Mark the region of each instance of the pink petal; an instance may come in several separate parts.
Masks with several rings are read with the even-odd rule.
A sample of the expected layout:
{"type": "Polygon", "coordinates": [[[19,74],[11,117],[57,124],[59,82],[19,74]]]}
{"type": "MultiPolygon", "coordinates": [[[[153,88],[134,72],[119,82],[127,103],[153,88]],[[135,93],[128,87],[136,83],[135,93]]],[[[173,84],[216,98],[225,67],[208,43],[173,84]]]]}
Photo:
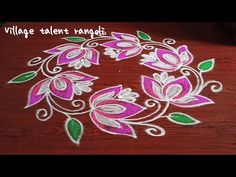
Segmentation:
{"type": "Polygon", "coordinates": [[[73,80],[77,79],[75,80],[84,81],[92,81],[98,78],[96,77],[91,75],[78,71],[66,71],[60,74],[62,75],[69,78],[69,79],[73,80]]]}
{"type": "Polygon", "coordinates": [[[117,57],[117,61],[123,60],[126,59],[131,58],[140,54],[142,50],[142,48],[136,47],[136,48],[130,50],[124,51],[123,51],[120,53],[119,54],[117,57]],[[132,52],[130,51],[132,50],[132,52]]]}
{"type": "Polygon", "coordinates": [[[167,65],[171,65],[176,67],[181,64],[181,61],[178,55],[172,51],[163,49],[160,49],[156,48],[155,51],[158,61],[159,60],[167,65]]]}
{"type": "Polygon", "coordinates": [[[90,105],[94,105],[94,102],[96,102],[96,100],[108,94],[110,94],[109,99],[116,97],[122,90],[122,85],[117,85],[119,86],[110,87],[103,89],[99,91],[98,91],[91,96],[89,100],[90,104],[90,105]]]}
{"type": "Polygon", "coordinates": [[[73,61],[81,59],[85,54],[85,50],[76,48],[73,48],[69,49],[61,53],[58,58],[57,63],[59,65],[67,64],[73,61]],[[78,55],[74,56],[73,58],[69,58],[67,55],[71,52],[77,51],[75,50],[80,50],[78,55]]]}
{"type": "Polygon", "coordinates": [[[50,49],[43,51],[46,53],[53,54],[57,53],[60,53],[66,50],[73,48],[80,48],[80,46],[76,44],[72,43],[66,43],[68,44],[63,44],[50,49]]]}
{"type": "Polygon", "coordinates": [[[136,138],[136,135],[132,127],[129,125],[125,123],[116,121],[119,125],[119,127],[115,127],[104,124],[99,121],[98,122],[97,116],[99,115],[95,112],[91,112],[90,115],[92,122],[101,130],[107,133],[115,135],[121,135],[130,136],[134,138],[136,138]]]}
{"type": "Polygon", "coordinates": [[[65,77],[58,77],[54,79],[53,79],[50,84],[50,90],[53,95],[59,98],[66,100],[72,100],[73,98],[74,93],[73,90],[73,84],[71,80],[65,77]],[[59,82],[65,83],[65,87],[61,89],[62,88],[57,88],[59,87],[55,84],[56,80],[57,78],[59,82]]]}
{"type": "Polygon", "coordinates": [[[115,40],[107,42],[106,42],[100,45],[102,46],[115,49],[120,50],[128,50],[132,49],[136,47],[136,43],[130,41],[124,40],[115,40]],[[128,47],[123,47],[119,46],[119,43],[128,43],[131,45],[128,47]]]}
{"type": "Polygon", "coordinates": [[[129,102],[117,100],[113,99],[114,100],[106,100],[101,102],[96,105],[96,112],[100,113],[99,114],[104,116],[108,118],[115,119],[122,119],[126,118],[131,117],[143,111],[145,108],[137,104],[129,102]],[[99,109],[99,107],[103,107],[104,108],[110,105],[116,105],[124,108],[125,109],[121,112],[115,113],[116,112],[110,113],[108,113],[99,109]]]}
{"type": "Polygon", "coordinates": [[[28,99],[27,104],[25,108],[31,107],[32,106],[38,103],[45,97],[45,93],[39,94],[38,93],[41,87],[48,81],[49,81],[49,79],[45,79],[37,83],[32,87],[31,88],[28,95],[28,99]]]}
{"type": "Polygon", "coordinates": [[[169,65],[166,64],[158,61],[153,62],[155,61],[151,61],[149,62],[145,62],[142,64],[148,67],[158,71],[162,71],[171,72],[177,70],[178,68],[177,66],[169,65]]]}
{"type": "Polygon", "coordinates": [[[136,36],[129,34],[125,33],[114,32],[110,33],[113,34],[111,35],[117,39],[122,39],[130,41],[139,42],[139,40],[136,36]]]}
{"type": "Polygon", "coordinates": [[[176,78],[176,79],[171,81],[164,86],[163,91],[164,96],[167,97],[168,92],[171,91],[171,87],[176,86],[180,86],[182,88],[180,92],[175,96],[171,99],[180,99],[184,97],[185,95],[189,94],[192,90],[192,85],[188,78],[185,76],[181,76],[183,77],[176,78]]]}
{"type": "Polygon", "coordinates": [[[180,57],[183,63],[185,65],[186,65],[190,64],[193,60],[193,56],[191,52],[189,52],[188,47],[185,45],[181,45],[183,46],[178,47],[178,50],[177,48],[180,57]],[[187,58],[184,58],[180,56],[184,56],[181,54],[183,54],[186,53],[187,54],[187,58]],[[185,59],[184,61],[182,60],[185,59]]]}
{"type": "Polygon", "coordinates": [[[145,76],[142,75],[141,78],[141,82],[143,91],[149,96],[155,99],[159,100],[163,100],[162,87],[161,83],[158,81],[152,78],[145,76]]]}
{"type": "Polygon", "coordinates": [[[86,49],[87,51],[85,52],[91,52],[91,55],[88,57],[86,57],[90,62],[96,65],[100,64],[99,63],[99,52],[96,50],[92,48],[86,49]]]}
{"type": "Polygon", "coordinates": [[[196,95],[192,97],[195,98],[185,102],[181,102],[180,100],[173,101],[172,104],[173,104],[180,107],[196,107],[210,104],[214,104],[214,102],[210,99],[206,97],[200,95],[196,95]]]}

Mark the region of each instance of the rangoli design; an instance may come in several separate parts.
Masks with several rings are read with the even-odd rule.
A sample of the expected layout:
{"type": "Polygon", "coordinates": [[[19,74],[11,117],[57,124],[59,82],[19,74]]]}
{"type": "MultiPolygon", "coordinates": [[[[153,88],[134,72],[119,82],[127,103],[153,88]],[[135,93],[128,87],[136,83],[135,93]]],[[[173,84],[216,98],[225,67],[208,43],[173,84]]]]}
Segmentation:
{"type": "Polygon", "coordinates": [[[138,138],[133,126],[144,126],[147,134],[153,136],[161,136],[165,135],[165,130],[161,127],[155,124],[158,119],[165,118],[174,123],[184,125],[194,125],[200,123],[200,121],[182,112],[175,112],[167,113],[169,105],[186,108],[191,108],[215,103],[206,96],[200,95],[204,88],[210,85],[211,91],[217,93],[223,89],[222,84],[218,81],[213,80],[205,81],[202,74],[210,71],[214,68],[215,60],[211,59],[202,61],[195,70],[190,65],[194,58],[186,45],[184,45],[174,48],[175,40],[167,38],[160,42],[153,41],[149,35],[141,31],[137,31],[137,36],[125,33],[112,32],[110,36],[101,36],[89,39],[75,36],[62,38],[70,42],[44,51],[44,52],[50,55],[43,59],[40,57],[32,58],[27,65],[33,67],[38,66],[38,70],[29,71],[19,75],[8,82],[17,85],[28,81],[34,78],[41,72],[45,79],[38,82],[30,88],[26,108],[34,106],[43,100],[47,102],[49,109],[41,108],[36,111],[36,118],[41,121],[47,121],[52,117],[54,111],[64,114],[66,119],[64,127],[66,132],[73,143],[79,144],[84,131],[83,123],[78,119],[81,114],[87,114],[95,125],[102,131],[110,134],[119,135],[123,135],[138,138]],[[100,78],[80,71],[81,67],[91,67],[95,65],[99,65],[100,54],[96,47],[101,46],[105,47],[104,54],[109,56],[119,62],[141,55],[140,64],[151,69],[156,72],[151,76],[141,75],[141,79],[140,86],[145,94],[150,97],[142,105],[135,103],[139,95],[130,88],[125,88],[121,85],[112,86],[98,91],[91,95],[88,102],[75,98],[80,96],[85,92],[91,92],[93,83],[100,78]],[[73,109],[69,109],[65,107],[57,101],[62,101],[71,102],[73,109]],[[138,118],[137,114],[144,113],[146,110],[149,114],[138,118]],[[193,85],[190,77],[194,77],[197,83],[193,85]],[[55,63],[53,68],[48,67],[53,60],[55,63]],[[70,70],[62,71],[62,66],[66,66],[70,70]],[[179,76],[173,76],[173,71],[179,76]],[[144,51],[150,52],[144,55],[144,51]],[[155,111],[149,111],[152,107],[155,111]]]}

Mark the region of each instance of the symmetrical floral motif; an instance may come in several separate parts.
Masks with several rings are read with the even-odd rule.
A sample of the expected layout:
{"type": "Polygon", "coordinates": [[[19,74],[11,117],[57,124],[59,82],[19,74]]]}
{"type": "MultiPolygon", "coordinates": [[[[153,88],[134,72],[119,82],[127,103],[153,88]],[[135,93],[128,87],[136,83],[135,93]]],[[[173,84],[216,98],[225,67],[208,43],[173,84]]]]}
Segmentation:
{"type": "Polygon", "coordinates": [[[92,85],[91,81],[92,81],[98,78],[78,71],[66,71],[57,75],[52,78],[48,78],[38,82],[30,89],[28,97],[28,102],[26,107],[29,107],[34,105],[40,102],[47,94],[51,94],[61,99],[66,100],[73,100],[74,94],[81,95],[81,91],[90,92],[91,90],[88,86],[86,90],[83,85],[92,85]]]}
{"type": "Polygon", "coordinates": [[[144,58],[141,63],[142,64],[146,66],[156,70],[169,72],[177,70],[183,66],[189,65],[193,60],[193,56],[192,55],[189,51],[186,45],[184,45],[179,47],[178,47],[176,51],[174,51],[163,49],[156,48],[155,51],[156,52],[150,52],[150,54],[148,55],[144,54],[142,55],[144,58]]]}
{"type": "Polygon", "coordinates": [[[129,58],[136,56],[142,52],[142,47],[139,40],[136,36],[124,33],[122,33],[112,32],[111,34],[114,38],[114,40],[101,44],[102,46],[107,47],[106,50],[107,51],[106,54],[111,56],[112,58],[116,58],[117,61],[123,60],[129,58]]]}
{"type": "Polygon", "coordinates": [[[123,119],[126,119],[135,115],[143,111],[145,108],[135,103],[135,97],[138,97],[138,94],[133,92],[132,94],[127,94],[128,90],[130,89],[126,89],[122,90],[122,86],[118,84],[118,86],[107,88],[97,92],[90,97],[90,102],[91,110],[90,115],[91,119],[96,126],[103,131],[113,134],[132,136],[132,137],[136,138],[136,135],[133,129],[129,124],[122,122],[123,119]]]}
{"type": "Polygon", "coordinates": [[[58,55],[57,64],[59,65],[63,65],[68,64],[69,67],[73,67],[73,65],[75,69],[79,69],[83,66],[86,67],[90,67],[91,65],[92,64],[99,65],[99,52],[96,50],[92,48],[88,48],[82,47],[80,45],[72,43],[68,43],[66,44],[60,45],[48,50],[44,51],[46,53],[58,55]]]}
{"type": "Polygon", "coordinates": [[[183,76],[176,78],[174,76],[170,77],[169,78],[167,73],[162,73],[161,76],[157,74],[154,74],[154,78],[151,78],[146,76],[142,76],[142,86],[145,93],[154,99],[158,100],[159,101],[164,101],[169,102],[174,105],[181,107],[195,107],[209,104],[213,104],[214,102],[208,98],[201,95],[198,95],[192,92],[192,85],[188,78],[185,76],[183,76]]]}
{"type": "Polygon", "coordinates": [[[90,39],[86,39],[82,37],[71,37],[63,38],[72,43],[66,43],[44,51],[50,55],[44,59],[37,57],[32,59],[28,62],[28,66],[39,66],[37,70],[33,71],[28,71],[13,78],[9,83],[23,83],[33,79],[41,72],[46,78],[33,85],[29,91],[27,104],[25,108],[32,107],[45,99],[50,109],[39,109],[35,112],[38,120],[45,121],[51,118],[54,110],[66,116],[65,126],[65,130],[70,139],[73,143],[79,144],[84,131],[83,123],[79,119],[79,115],[88,114],[95,126],[102,131],[114,135],[123,135],[138,138],[133,126],[139,126],[148,127],[144,130],[148,135],[155,136],[161,136],[165,135],[165,130],[161,127],[152,123],[158,119],[163,118],[167,118],[170,122],[183,125],[195,125],[201,122],[187,114],[179,112],[166,113],[170,104],[179,107],[189,108],[212,104],[215,104],[212,100],[201,94],[202,90],[211,83],[211,90],[216,93],[222,90],[222,84],[218,81],[212,80],[208,81],[204,81],[203,74],[209,72],[214,68],[215,60],[211,59],[205,60],[199,63],[197,70],[189,66],[193,60],[193,56],[186,45],[175,48],[172,45],[176,42],[172,39],[166,38],[161,42],[153,41],[149,35],[138,30],[137,36],[125,33],[112,32],[110,36],[101,36],[90,39]],[[90,75],[80,71],[81,67],[89,67],[93,64],[98,66],[100,54],[94,47],[101,46],[105,47],[105,54],[120,61],[138,56],[144,51],[150,51],[149,54],[142,54],[143,59],[140,59],[140,64],[152,69],[159,73],[154,73],[152,77],[141,75],[141,87],[144,93],[151,98],[145,101],[143,106],[136,102],[139,95],[130,88],[124,88],[120,85],[104,88],[92,94],[89,98],[88,110],[86,110],[86,102],[80,99],[74,99],[80,97],[83,93],[93,91],[90,87],[98,77],[90,75]],[[73,109],[66,108],[60,104],[54,98],[72,103],[73,109]],[[136,118],[136,116],[155,106],[157,107],[154,111],[144,116],[136,118]],[[67,65],[76,69],[63,71],[62,65],[67,65]],[[49,63],[55,59],[56,65],[51,70],[49,63]],[[195,77],[196,84],[194,84],[191,77],[195,77]],[[177,76],[170,72],[178,73],[177,76]],[[99,44],[98,41],[104,41],[99,44]],[[81,42],[80,46],[77,42],[81,42]]]}

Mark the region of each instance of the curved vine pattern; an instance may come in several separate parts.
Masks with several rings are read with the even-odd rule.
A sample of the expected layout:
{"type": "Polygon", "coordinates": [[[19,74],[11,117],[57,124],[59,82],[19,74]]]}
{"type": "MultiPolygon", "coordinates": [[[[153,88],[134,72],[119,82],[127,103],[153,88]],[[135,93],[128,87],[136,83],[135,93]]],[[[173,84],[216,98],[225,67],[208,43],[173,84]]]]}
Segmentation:
{"type": "Polygon", "coordinates": [[[71,42],[43,51],[51,55],[43,59],[40,57],[35,57],[28,62],[28,66],[33,67],[38,67],[38,69],[18,75],[7,83],[24,83],[34,78],[40,73],[46,78],[34,84],[29,90],[26,108],[32,107],[44,100],[48,103],[48,109],[42,107],[36,111],[36,118],[41,121],[47,121],[52,117],[54,110],[66,116],[65,126],[65,130],[71,141],[78,145],[84,132],[84,127],[80,120],[74,116],[88,114],[91,120],[97,128],[106,133],[117,135],[123,135],[138,138],[133,126],[140,126],[145,127],[145,132],[151,136],[165,136],[165,129],[153,123],[160,119],[165,118],[171,122],[183,125],[194,125],[200,123],[200,121],[184,113],[178,112],[166,113],[170,105],[187,108],[191,108],[205,105],[214,104],[213,100],[201,94],[204,88],[210,85],[211,92],[219,93],[223,88],[222,84],[218,81],[212,80],[204,81],[203,74],[214,69],[215,60],[211,59],[200,62],[197,70],[190,66],[194,58],[186,45],[179,46],[178,48],[173,47],[175,40],[167,38],[161,42],[153,41],[149,35],[141,31],[137,31],[137,36],[125,33],[112,32],[110,36],[103,36],[87,39],[80,37],[72,37],[62,38],[71,42]],[[99,65],[100,54],[96,47],[103,46],[105,50],[104,54],[109,56],[117,61],[121,61],[127,59],[140,55],[143,57],[139,64],[159,72],[153,74],[152,77],[141,75],[141,87],[144,93],[151,98],[145,101],[143,106],[135,102],[140,95],[129,88],[124,88],[120,85],[105,88],[94,93],[90,96],[88,106],[84,100],[74,98],[80,96],[85,92],[91,92],[92,88],[93,82],[99,78],[80,71],[81,67],[90,67],[93,65],[99,65]],[[58,99],[69,102],[73,108],[66,108],[57,101],[58,99]],[[145,113],[146,109],[150,113],[137,118],[137,114],[145,113]],[[67,65],[72,70],[63,71],[63,65],[67,65]],[[191,79],[193,76],[197,82],[193,87],[191,79]],[[171,72],[178,72],[181,76],[175,77],[171,72]],[[141,54],[144,51],[149,51],[149,54],[141,54]],[[53,68],[48,67],[54,63],[53,68]],[[150,112],[154,107],[154,111],[150,112]],[[79,46],[78,42],[82,43],[79,46]]]}

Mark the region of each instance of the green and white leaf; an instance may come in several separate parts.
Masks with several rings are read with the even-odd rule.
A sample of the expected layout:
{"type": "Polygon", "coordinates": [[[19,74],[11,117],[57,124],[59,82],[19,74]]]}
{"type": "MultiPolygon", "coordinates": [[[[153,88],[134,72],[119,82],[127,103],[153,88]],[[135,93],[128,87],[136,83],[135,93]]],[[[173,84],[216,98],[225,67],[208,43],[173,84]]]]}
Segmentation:
{"type": "Polygon", "coordinates": [[[170,121],[177,124],[184,125],[192,125],[199,124],[200,122],[200,121],[194,118],[189,115],[182,113],[178,112],[174,112],[170,114],[169,114],[167,118],[170,121]]]}
{"type": "Polygon", "coordinates": [[[141,31],[137,31],[137,33],[138,37],[144,40],[151,40],[151,37],[147,34],[141,31]]]}
{"type": "Polygon", "coordinates": [[[69,37],[62,38],[64,39],[71,42],[82,42],[86,40],[84,37],[71,36],[69,37]]]}
{"type": "Polygon", "coordinates": [[[72,118],[68,118],[65,123],[65,129],[67,133],[67,134],[72,142],[78,145],[80,144],[80,140],[83,134],[83,126],[81,122],[76,119],[72,118]]]}
{"type": "Polygon", "coordinates": [[[198,69],[202,72],[208,72],[212,70],[213,70],[215,62],[215,60],[214,59],[211,59],[203,61],[198,64],[198,69]]]}
{"type": "Polygon", "coordinates": [[[35,71],[30,71],[23,73],[15,77],[11,80],[7,83],[23,83],[28,81],[34,78],[37,74],[37,72],[35,71]]]}

